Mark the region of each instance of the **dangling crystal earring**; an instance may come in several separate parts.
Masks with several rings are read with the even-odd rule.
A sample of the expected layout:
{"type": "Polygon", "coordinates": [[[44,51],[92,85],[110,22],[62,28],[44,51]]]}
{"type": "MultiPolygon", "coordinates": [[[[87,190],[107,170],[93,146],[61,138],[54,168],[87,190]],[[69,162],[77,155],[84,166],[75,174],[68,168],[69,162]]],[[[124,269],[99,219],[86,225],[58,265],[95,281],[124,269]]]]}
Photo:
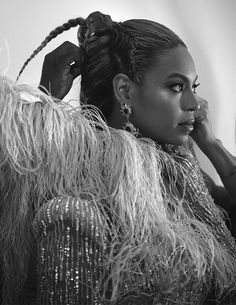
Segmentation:
{"type": "Polygon", "coordinates": [[[125,122],[122,128],[137,137],[137,136],[139,133],[138,127],[137,129],[129,120],[130,115],[132,114],[132,110],[131,106],[125,103],[120,108],[121,113],[125,118],[125,122]]]}

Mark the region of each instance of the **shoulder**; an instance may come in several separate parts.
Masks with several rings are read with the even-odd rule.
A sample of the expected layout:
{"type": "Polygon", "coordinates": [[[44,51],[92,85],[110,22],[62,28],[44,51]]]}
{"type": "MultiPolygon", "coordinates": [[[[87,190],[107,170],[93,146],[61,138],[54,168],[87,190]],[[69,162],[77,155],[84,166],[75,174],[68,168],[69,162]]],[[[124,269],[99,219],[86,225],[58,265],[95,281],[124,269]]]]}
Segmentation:
{"type": "Polygon", "coordinates": [[[63,230],[65,228],[79,232],[82,234],[86,231],[86,235],[91,235],[95,228],[97,232],[101,232],[106,226],[106,216],[101,210],[96,202],[91,198],[77,198],[70,196],[67,197],[58,197],[44,203],[38,210],[34,218],[34,228],[36,229],[37,235],[42,235],[46,236],[49,232],[54,230],[59,227],[63,230]]]}

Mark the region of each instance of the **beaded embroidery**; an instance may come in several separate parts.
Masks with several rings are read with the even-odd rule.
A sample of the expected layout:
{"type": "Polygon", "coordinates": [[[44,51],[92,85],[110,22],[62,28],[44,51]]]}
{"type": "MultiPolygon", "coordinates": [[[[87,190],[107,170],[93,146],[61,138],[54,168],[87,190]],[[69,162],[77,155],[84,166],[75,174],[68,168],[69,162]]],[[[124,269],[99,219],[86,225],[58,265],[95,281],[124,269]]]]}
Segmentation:
{"type": "MultiPolygon", "coordinates": [[[[38,249],[38,269],[39,275],[37,304],[65,304],[70,305],[81,304],[85,305],[89,304],[100,305],[104,304],[95,293],[99,284],[99,276],[102,272],[103,261],[108,244],[108,240],[102,239],[102,235],[109,231],[108,222],[93,202],[86,200],[77,200],[69,196],[68,198],[55,198],[41,207],[36,215],[34,223],[39,238],[38,249]]],[[[177,184],[180,192],[183,188],[182,181],[187,181],[186,192],[186,197],[189,203],[190,210],[211,226],[214,233],[223,245],[231,251],[236,251],[235,241],[231,236],[223,220],[213,207],[214,203],[206,187],[197,162],[186,148],[176,148],[166,145],[165,150],[174,157],[177,162],[181,162],[185,169],[185,173],[180,173],[180,178],[177,184]]],[[[148,305],[160,304],[164,305],[181,304],[188,304],[195,305],[206,304],[204,301],[208,293],[204,288],[204,283],[200,283],[193,277],[192,284],[169,298],[162,298],[160,289],[152,281],[152,270],[150,270],[150,282],[140,273],[133,278],[133,282],[124,283],[123,288],[129,296],[129,291],[138,291],[134,295],[130,295],[126,300],[125,304],[148,305]]],[[[118,304],[124,304],[120,299],[118,304]]],[[[227,304],[218,302],[217,304],[227,304]]]]}

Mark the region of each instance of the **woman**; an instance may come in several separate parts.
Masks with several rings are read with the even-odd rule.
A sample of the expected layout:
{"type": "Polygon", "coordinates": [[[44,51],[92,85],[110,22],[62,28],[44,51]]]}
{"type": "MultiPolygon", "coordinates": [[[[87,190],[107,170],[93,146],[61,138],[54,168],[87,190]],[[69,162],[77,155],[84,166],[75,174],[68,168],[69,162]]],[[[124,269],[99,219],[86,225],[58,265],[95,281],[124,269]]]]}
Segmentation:
{"type": "MultiPolygon", "coordinates": [[[[210,195],[197,162],[187,146],[190,135],[210,159],[221,176],[226,189],[225,194],[229,201],[223,201],[224,207],[232,217],[234,210],[236,161],[215,138],[210,125],[206,102],[196,95],[197,77],[193,60],[184,44],[177,35],[162,25],[148,20],[131,20],[120,23],[113,22],[109,16],[96,12],[84,19],[75,19],[52,31],[23,67],[54,37],[73,26],[80,25],[78,36],[80,47],[65,43],[46,58],[42,73],[41,86],[50,91],[54,98],[30,87],[13,84],[5,79],[1,79],[1,185],[1,221],[3,227],[1,231],[1,259],[3,263],[3,304],[195,304],[234,304],[236,289],[236,247],[234,238],[225,224],[226,216],[214,203],[210,195]],[[68,91],[74,78],[81,73],[81,98],[89,107],[82,105],[82,110],[73,110],[63,104],[54,104],[55,98],[61,99],[68,91]],[[106,120],[105,122],[93,106],[97,107],[106,120]]],[[[236,236],[232,221],[232,234],[236,236]]]]}

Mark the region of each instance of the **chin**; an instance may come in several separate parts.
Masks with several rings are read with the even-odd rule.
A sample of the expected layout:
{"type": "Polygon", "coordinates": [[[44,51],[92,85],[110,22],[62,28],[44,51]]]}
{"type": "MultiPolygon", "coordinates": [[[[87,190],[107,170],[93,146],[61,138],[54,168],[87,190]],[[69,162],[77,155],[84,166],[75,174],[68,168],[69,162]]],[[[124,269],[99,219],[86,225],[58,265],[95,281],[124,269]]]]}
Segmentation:
{"type": "Polygon", "coordinates": [[[158,137],[148,137],[150,138],[157,143],[162,145],[165,144],[169,144],[177,146],[182,146],[187,144],[189,140],[189,136],[188,134],[182,135],[177,134],[179,135],[174,134],[174,136],[172,133],[172,136],[166,138],[162,138],[162,139],[158,137]]]}
{"type": "Polygon", "coordinates": [[[170,144],[178,146],[182,146],[187,144],[189,141],[189,136],[187,135],[188,136],[177,137],[173,139],[169,139],[171,140],[165,143],[166,144],[170,144]]]}

